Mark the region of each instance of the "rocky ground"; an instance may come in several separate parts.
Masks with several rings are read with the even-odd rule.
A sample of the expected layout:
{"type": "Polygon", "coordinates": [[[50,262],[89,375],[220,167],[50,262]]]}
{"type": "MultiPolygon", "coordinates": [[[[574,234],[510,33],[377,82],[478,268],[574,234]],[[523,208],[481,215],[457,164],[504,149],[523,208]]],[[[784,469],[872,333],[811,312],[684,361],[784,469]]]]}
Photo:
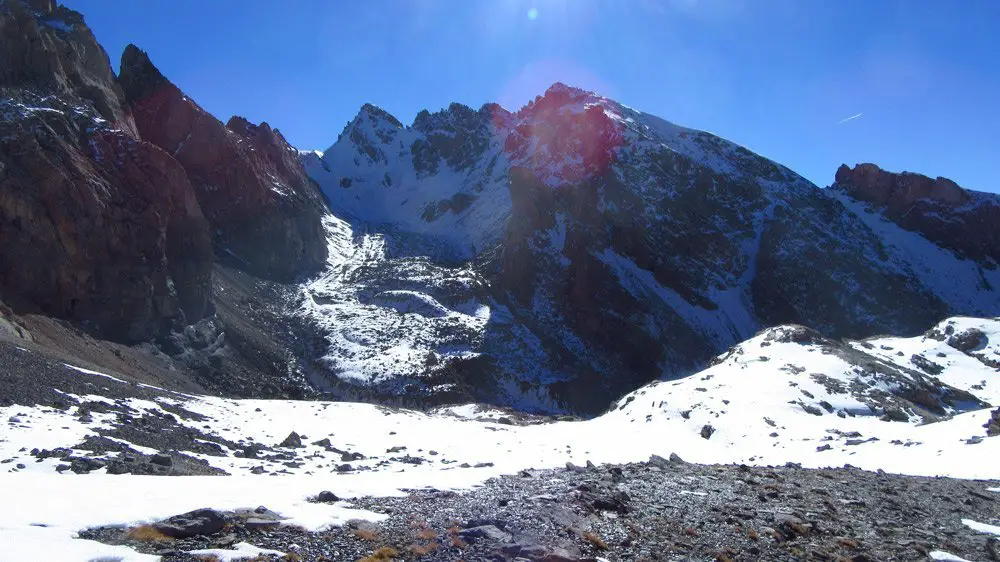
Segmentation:
{"type": "MultiPolygon", "coordinates": [[[[238,513],[204,512],[141,529],[99,528],[81,532],[80,537],[115,544],[127,544],[143,552],[162,554],[164,562],[212,559],[188,551],[215,548],[232,549],[241,542],[284,554],[260,554],[256,560],[463,560],[571,562],[589,560],[828,560],[832,561],[927,560],[933,551],[944,551],[969,560],[1000,560],[998,539],[963,525],[963,518],[994,525],[1000,518],[1000,493],[988,491],[998,482],[908,477],[845,468],[814,470],[791,467],[702,466],[653,456],[648,463],[533,471],[492,479],[483,486],[465,493],[417,489],[405,498],[353,498],[351,505],[388,515],[382,523],[355,522],[315,534],[280,524],[279,517],[264,506],[238,513]]],[[[317,501],[341,501],[333,493],[317,491],[317,501]]]]}
{"type": "MultiPolygon", "coordinates": [[[[309,328],[287,312],[296,308],[299,296],[298,285],[263,280],[219,264],[213,270],[214,316],[146,343],[129,346],[109,341],[67,322],[33,312],[16,314],[0,302],[0,361],[4,375],[0,380],[0,405],[18,404],[28,406],[66,402],[65,396],[52,389],[86,395],[92,379],[79,380],[78,374],[64,369],[66,364],[99,371],[133,383],[140,383],[178,392],[247,398],[303,398],[317,396],[307,380],[313,335],[309,328]]],[[[142,395],[144,391],[112,384],[104,394],[110,398],[127,398],[142,395]]]]}

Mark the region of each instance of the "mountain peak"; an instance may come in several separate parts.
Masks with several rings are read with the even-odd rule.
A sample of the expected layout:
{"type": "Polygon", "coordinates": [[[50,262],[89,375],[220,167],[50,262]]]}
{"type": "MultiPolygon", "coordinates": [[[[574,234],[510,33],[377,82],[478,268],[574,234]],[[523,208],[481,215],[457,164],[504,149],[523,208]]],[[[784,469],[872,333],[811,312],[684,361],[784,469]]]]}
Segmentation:
{"type": "Polygon", "coordinates": [[[374,122],[381,121],[386,121],[398,128],[404,128],[404,125],[393,115],[381,108],[371,103],[364,103],[356,117],[353,122],[357,122],[359,119],[366,118],[374,122]]]}
{"type": "Polygon", "coordinates": [[[572,97],[587,96],[598,96],[595,92],[576,87],[570,86],[561,82],[555,82],[545,91],[544,96],[547,96],[555,94],[566,94],[572,97]]]}
{"type": "Polygon", "coordinates": [[[169,82],[152,62],[147,52],[130,43],[124,50],[121,58],[120,69],[118,78],[127,98],[131,100],[141,99],[150,92],[169,82]]]}

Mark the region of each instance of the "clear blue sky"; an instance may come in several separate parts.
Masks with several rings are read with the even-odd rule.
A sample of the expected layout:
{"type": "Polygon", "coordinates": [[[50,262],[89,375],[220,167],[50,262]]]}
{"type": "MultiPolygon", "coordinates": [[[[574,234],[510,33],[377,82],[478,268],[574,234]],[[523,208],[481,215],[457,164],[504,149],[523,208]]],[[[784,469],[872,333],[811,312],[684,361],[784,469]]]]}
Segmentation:
{"type": "Polygon", "coordinates": [[[379,105],[408,124],[423,107],[433,111],[456,101],[475,107],[491,100],[514,110],[556,81],[587,88],[682,125],[712,131],[793,168],[818,184],[828,186],[839,163],[874,162],[886,168],[947,176],[972,189],[1000,191],[994,171],[1000,150],[1000,0],[413,0],[312,1],[214,0],[64,0],[67,5],[83,13],[115,65],[129,41],[146,50],[163,73],[221,120],[237,114],[278,127],[296,147],[325,149],[366,101],[379,105]]]}

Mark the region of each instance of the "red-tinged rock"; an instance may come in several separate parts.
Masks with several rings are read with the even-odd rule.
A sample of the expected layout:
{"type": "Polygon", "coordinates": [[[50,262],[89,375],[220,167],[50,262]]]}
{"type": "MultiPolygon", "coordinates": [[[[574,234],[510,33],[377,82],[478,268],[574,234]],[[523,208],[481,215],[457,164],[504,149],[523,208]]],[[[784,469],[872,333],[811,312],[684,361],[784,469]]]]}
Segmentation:
{"type": "Polygon", "coordinates": [[[208,228],[182,167],[159,148],[134,138],[120,129],[102,128],[96,112],[87,113],[65,100],[22,92],[17,98],[0,100],[6,119],[0,125],[0,260],[0,289],[8,303],[29,306],[55,316],[73,319],[115,340],[140,341],[157,335],[174,323],[198,320],[210,311],[212,256],[208,228]]]}
{"type": "Polygon", "coordinates": [[[136,128],[125,106],[123,93],[115,78],[108,57],[79,13],[48,0],[10,0],[0,5],[0,87],[30,88],[55,94],[72,95],[93,104],[102,117],[118,128],[134,134],[136,128]]]}
{"type": "Polygon", "coordinates": [[[194,187],[199,203],[212,227],[217,257],[257,275],[287,281],[306,271],[317,269],[326,261],[326,244],[321,222],[325,208],[318,191],[306,176],[294,151],[280,134],[265,124],[256,126],[241,118],[232,118],[228,128],[204,110],[161,74],[144,52],[131,45],[123,53],[120,80],[142,138],[164,149],[181,163],[194,187]]]}
{"type": "Polygon", "coordinates": [[[137,138],[134,124],[106,55],[78,13],[45,0],[0,2],[0,245],[0,293],[8,305],[73,320],[92,331],[119,341],[141,341],[157,336],[172,325],[196,321],[211,312],[211,241],[207,224],[183,168],[163,150],[137,138]]]}
{"type": "Polygon", "coordinates": [[[919,174],[905,172],[895,173],[885,171],[873,164],[857,164],[854,168],[843,165],[837,170],[834,187],[852,198],[875,205],[883,215],[905,229],[918,232],[928,239],[965,257],[981,262],[993,268],[1000,260],[1000,196],[964,189],[949,179],[940,177],[935,179],[919,174]]]}

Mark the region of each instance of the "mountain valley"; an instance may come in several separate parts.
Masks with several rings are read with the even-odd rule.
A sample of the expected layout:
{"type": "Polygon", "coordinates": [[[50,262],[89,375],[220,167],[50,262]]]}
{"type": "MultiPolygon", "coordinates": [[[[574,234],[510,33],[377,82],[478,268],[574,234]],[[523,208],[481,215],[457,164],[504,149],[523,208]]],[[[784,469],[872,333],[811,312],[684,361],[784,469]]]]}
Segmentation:
{"type": "Polygon", "coordinates": [[[945,178],[886,171],[871,163],[841,166],[823,188],[772,160],[710,133],[683,127],[589,91],[557,83],[516,111],[491,103],[419,112],[411,125],[368,103],[324,151],[292,146],[276,127],[235,116],[222,123],[162,74],[149,54],[129,44],[115,69],[81,14],[48,0],[0,0],[0,498],[0,560],[549,560],[998,560],[1000,511],[1000,195],[968,190],[945,178]]]}

